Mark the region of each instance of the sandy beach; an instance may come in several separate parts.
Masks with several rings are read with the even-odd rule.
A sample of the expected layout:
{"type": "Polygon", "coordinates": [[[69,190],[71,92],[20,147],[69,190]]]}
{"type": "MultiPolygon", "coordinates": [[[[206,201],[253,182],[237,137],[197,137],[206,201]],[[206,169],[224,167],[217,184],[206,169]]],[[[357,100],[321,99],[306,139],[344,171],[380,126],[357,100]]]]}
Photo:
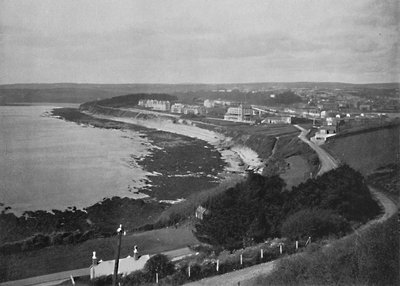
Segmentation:
{"type": "Polygon", "coordinates": [[[117,117],[95,113],[83,112],[89,115],[98,118],[122,122],[141,126],[158,130],[177,134],[202,140],[214,146],[218,150],[221,155],[223,160],[227,163],[227,167],[225,168],[225,172],[237,172],[239,173],[244,172],[247,167],[254,169],[261,168],[263,164],[257,153],[251,149],[245,146],[235,144],[231,138],[219,133],[204,129],[191,125],[179,123],[175,123],[167,119],[149,119],[145,120],[131,117],[117,117]]]}

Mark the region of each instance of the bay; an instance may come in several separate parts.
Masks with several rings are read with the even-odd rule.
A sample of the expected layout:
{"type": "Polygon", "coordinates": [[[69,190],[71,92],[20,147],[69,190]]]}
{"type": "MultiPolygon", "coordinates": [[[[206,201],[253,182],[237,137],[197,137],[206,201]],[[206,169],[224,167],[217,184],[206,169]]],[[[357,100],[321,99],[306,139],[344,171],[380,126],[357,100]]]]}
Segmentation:
{"type": "Polygon", "coordinates": [[[0,106],[0,202],[6,206],[11,206],[13,212],[20,213],[26,210],[40,210],[63,209],[70,206],[81,208],[91,205],[101,200],[105,197],[116,196],[138,198],[147,196],[143,194],[135,194],[131,191],[138,190],[146,185],[146,172],[136,164],[133,158],[140,158],[146,156],[149,152],[151,145],[146,137],[137,132],[129,130],[115,130],[83,127],[73,123],[46,116],[46,113],[52,110],[55,106],[0,106]]]}

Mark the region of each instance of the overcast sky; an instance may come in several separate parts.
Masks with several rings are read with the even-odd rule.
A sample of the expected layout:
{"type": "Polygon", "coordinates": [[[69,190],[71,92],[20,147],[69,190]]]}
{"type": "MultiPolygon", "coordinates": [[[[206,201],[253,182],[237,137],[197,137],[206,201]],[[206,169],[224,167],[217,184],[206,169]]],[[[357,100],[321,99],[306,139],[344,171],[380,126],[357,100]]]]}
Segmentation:
{"type": "Polygon", "coordinates": [[[241,82],[296,81],[337,81],[354,83],[399,81],[399,1],[370,0],[326,1],[321,0],[233,1],[204,0],[190,1],[149,0],[107,1],[92,0],[88,1],[58,0],[8,1],[0,0],[0,83],[56,82],[103,83],[216,83],[241,82]]]}

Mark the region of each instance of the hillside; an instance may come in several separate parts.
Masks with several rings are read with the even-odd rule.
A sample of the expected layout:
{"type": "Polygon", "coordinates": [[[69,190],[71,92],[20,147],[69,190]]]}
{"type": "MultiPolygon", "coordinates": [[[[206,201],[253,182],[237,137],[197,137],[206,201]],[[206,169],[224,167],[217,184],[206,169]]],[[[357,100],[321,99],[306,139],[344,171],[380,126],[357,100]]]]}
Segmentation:
{"type": "MultiPolygon", "coordinates": [[[[232,90],[236,89],[243,90],[282,90],[294,88],[341,89],[348,89],[362,91],[369,89],[379,93],[379,90],[393,90],[399,87],[399,83],[363,84],[340,83],[330,82],[262,82],[260,83],[232,83],[210,84],[89,84],[67,83],[37,84],[14,84],[0,85],[0,104],[15,102],[60,102],[81,103],[95,100],[108,98],[114,96],[133,93],[170,93],[168,94],[182,93],[186,96],[192,92],[210,92],[213,90],[228,89],[232,90]]],[[[240,99],[245,101],[245,98],[240,99]]]]}
{"type": "Polygon", "coordinates": [[[356,170],[360,171],[363,175],[367,175],[377,168],[394,163],[394,164],[398,163],[400,127],[399,125],[376,130],[366,131],[365,132],[331,139],[325,145],[321,146],[342,162],[346,163],[356,170]]]}

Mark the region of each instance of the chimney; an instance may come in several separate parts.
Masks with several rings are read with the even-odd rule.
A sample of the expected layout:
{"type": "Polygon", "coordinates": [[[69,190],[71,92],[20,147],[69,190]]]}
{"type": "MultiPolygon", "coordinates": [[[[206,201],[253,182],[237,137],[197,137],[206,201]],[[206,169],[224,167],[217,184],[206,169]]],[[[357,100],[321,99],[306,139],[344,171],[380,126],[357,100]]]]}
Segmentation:
{"type": "Polygon", "coordinates": [[[134,260],[138,260],[139,259],[139,255],[137,245],[135,245],[134,248],[134,255],[133,256],[134,260]]]}
{"type": "Polygon", "coordinates": [[[97,261],[96,253],[97,252],[93,251],[92,264],[92,266],[94,266],[98,264],[97,261]]]}

